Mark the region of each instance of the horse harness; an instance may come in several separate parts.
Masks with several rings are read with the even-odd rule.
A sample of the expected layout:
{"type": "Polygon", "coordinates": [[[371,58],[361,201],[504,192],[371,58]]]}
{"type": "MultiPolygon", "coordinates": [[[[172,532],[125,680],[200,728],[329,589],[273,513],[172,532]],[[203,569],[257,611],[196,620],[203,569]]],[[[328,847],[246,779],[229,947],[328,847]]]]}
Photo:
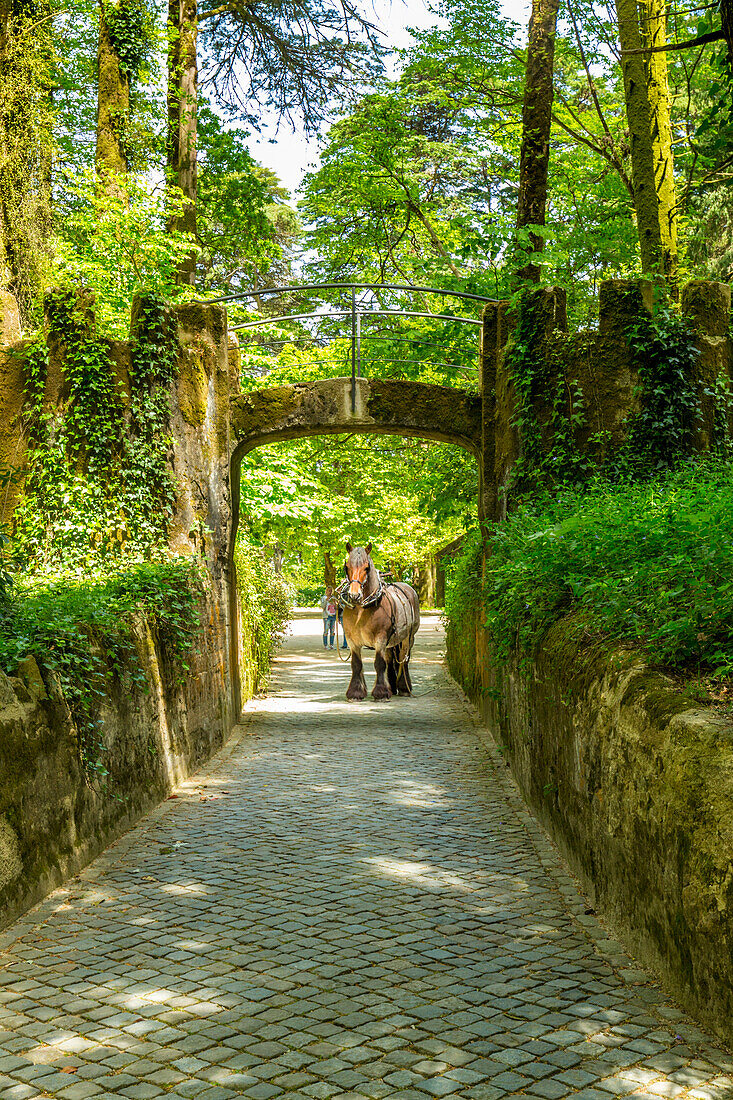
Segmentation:
{"type": "MultiPolygon", "coordinates": [[[[387,639],[386,648],[390,648],[390,642],[397,632],[395,596],[399,595],[399,601],[403,610],[411,605],[406,595],[401,591],[396,583],[384,584],[382,574],[378,572],[379,584],[374,593],[364,598],[359,606],[363,608],[379,605],[385,593],[389,590],[390,600],[390,629],[387,639]]],[[[354,603],[346,596],[346,591],[351,582],[347,577],[338,587],[334,593],[337,603],[342,607],[355,607],[354,603]]],[[[400,663],[404,663],[404,657],[400,663]]]]}

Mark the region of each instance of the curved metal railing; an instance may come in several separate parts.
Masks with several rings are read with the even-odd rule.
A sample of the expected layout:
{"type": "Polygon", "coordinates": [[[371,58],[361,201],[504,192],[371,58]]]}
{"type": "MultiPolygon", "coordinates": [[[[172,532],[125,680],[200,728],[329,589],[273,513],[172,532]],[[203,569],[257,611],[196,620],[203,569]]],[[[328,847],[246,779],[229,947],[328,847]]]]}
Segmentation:
{"type": "MultiPolygon", "coordinates": [[[[379,334],[370,329],[370,322],[377,318],[422,319],[468,326],[472,329],[481,326],[481,317],[422,309],[385,308],[382,299],[391,294],[406,296],[424,295],[484,305],[497,300],[482,295],[442,288],[371,282],[332,282],[328,283],[308,283],[245,291],[207,300],[207,304],[227,304],[254,300],[259,308],[276,297],[295,296],[301,300],[292,313],[265,314],[230,324],[231,331],[246,333],[272,325],[281,326],[296,322],[301,326],[300,339],[304,331],[317,341],[325,342],[320,333],[325,322],[337,332],[336,338],[331,333],[330,340],[341,339],[348,347],[345,365],[350,357],[352,410],[356,402],[356,380],[364,375],[364,341],[388,340],[393,344],[405,339],[413,348],[419,343],[414,334],[406,337],[394,332],[379,334]],[[328,292],[348,295],[348,304],[329,302],[328,292]],[[323,303],[318,309],[302,309],[313,298],[320,298],[323,303]],[[342,335],[337,330],[344,321],[348,331],[342,335]]],[[[393,365],[416,366],[427,361],[403,357],[382,358],[379,362],[389,362],[393,365]]],[[[473,374],[475,370],[459,363],[443,362],[442,366],[460,373],[473,374]]],[[[292,344],[293,338],[275,337],[264,342],[270,346],[292,344]]]]}

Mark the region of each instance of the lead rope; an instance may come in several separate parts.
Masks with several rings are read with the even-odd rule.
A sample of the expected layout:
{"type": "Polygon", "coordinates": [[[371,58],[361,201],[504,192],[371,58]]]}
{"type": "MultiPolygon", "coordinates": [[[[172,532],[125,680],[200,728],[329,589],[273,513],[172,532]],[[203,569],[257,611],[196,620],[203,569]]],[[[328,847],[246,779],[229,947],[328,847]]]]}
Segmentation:
{"type": "MultiPolygon", "coordinates": [[[[338,608],[337,606],[336,637],[336,648],[339,659],[343,664],[351,660],[351,655],[350,646],[346,657],[341,657],[341,648],[339,642],[339,621],[338,608]]],[[[346,637],[344,632],[344,638],[346,637]]]]}

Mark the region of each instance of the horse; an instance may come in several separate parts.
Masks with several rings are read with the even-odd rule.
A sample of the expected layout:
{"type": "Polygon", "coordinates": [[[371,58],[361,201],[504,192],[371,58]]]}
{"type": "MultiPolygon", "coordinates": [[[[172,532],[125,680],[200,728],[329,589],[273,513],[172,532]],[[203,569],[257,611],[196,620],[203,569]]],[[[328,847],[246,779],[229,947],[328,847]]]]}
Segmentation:
{"type": "Polygon", "coordinates": [[[346,694],[348,700],[363,700],[367,694],[361,651],[362,647],[374,649],[376,678],[372,693],[374,701],[390,699],[393,694],[412,695],[412,686],[409,670],[409,660],[415,636],[420,624],[419,598],[414,589],[403,581],[385,585],[371,558],[372,545],[354,548],[347,542],[348,557],[345,562],[346,579],[340,587],[337,594],[343,607],[343,629],[350,650],[352,675],[346,694]]]}

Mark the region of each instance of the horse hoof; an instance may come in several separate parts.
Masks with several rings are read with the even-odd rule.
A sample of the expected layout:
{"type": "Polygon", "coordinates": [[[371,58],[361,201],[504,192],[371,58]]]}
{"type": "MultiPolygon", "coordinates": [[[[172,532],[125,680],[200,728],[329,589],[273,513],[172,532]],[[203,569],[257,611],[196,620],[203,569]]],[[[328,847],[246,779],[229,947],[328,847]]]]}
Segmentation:
{"type": "Polygon", "coordinates": [[[411,690],[399,689],[397,693],[399,696],[403,697],[407,697],[412,695],[412,694],[411,690]]]}
{"type": "Polygon", "coordinates": [[[392,695],[392,693],[388,687],[384,686],[375,686],[372,692],[372,697],[374,701],[382,701],[390,699],[392,695]]]}
{"type": "Polygon", "coordinates": [[[358,689],[350,690],[352,689],[347,690],[346,696],[347,700],[352,701],[363,701],[366,697],[366,692],[362,690],[357,688],[358,689]]]}

